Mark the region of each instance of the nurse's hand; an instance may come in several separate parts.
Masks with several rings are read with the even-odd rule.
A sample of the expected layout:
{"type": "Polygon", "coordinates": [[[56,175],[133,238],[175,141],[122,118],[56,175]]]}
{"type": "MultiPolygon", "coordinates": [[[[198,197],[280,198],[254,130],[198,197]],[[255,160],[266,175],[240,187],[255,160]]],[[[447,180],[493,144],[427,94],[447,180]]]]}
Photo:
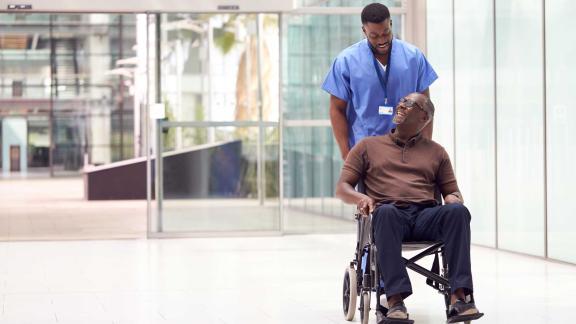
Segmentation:
{"type": "Polygon", "coordinates": [[[375,203],[374,199],[371,198],[367,196],[365,196],[357,202],[357,208],[360,213],[364,216],[366,216],[373,212],[374,210],[375,203]]]}

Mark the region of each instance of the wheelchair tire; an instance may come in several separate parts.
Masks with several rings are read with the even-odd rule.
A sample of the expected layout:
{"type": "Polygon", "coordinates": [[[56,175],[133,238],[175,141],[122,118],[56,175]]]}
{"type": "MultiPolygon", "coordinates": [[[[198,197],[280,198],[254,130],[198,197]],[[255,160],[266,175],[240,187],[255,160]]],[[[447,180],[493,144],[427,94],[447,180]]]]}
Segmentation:
{"type": "Polygon", "coordinates": [[[354,318],[356,308],[357,298],[357,289],[358,285],[357,281],[356,270],[351,266],[346,268],[344,277],[343,288],[343,308],[345,319],[348,321],[352,321],[354,318]]]}
{"type": "Polygon", "coordinates": [[[361,323],[363,324],[367,324],[369,323],[370,303],[371,296],[370,292],[362,292],[361,301],[361,309],[360,307],[361,313],[361,323]]]}

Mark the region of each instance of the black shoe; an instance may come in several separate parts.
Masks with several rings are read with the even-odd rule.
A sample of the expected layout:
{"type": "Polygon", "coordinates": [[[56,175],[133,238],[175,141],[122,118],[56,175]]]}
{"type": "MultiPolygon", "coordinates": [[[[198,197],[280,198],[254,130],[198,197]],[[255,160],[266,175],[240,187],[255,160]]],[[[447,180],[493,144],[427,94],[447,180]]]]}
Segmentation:
{"type": "Polygon", "coordinates": [[[467,303],[462,300],[457,300],[454,304],[449,306],[449,314],[447,322],[448,323],[464,322],[474,320],[480,318],[485,314],[479,312],[476,307],[474,302],[467,303]]]}
{"type": "Polygon", "coordinates": [[[389,308],[386,317],[390,319],[408,319],[408,315],[406,305],[402,302],[398,302],[400,303],[397,303],[393,306],[389,308]]]}
{"type": "Polygon", "coordinates": [[[412,324],[415,322],[409,319],[409,314],[408,316],[407,310],[403,302],[400,302],[395,305],[389,309],[387,309],[381,306],[376,312],[377,318],[377,324],[412,324]]]}

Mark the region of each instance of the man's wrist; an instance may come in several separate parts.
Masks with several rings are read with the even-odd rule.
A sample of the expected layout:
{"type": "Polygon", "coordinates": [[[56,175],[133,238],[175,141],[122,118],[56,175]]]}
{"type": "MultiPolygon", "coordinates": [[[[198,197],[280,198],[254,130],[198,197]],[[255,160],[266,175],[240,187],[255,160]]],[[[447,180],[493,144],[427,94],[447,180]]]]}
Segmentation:
{"type": "Polygon", "coordinates": [[[462,196],[461,196],[460,192],[454,192],[449,195],[452,195],[461,200],[462,200],[462,196]]]}
{"type": "Polygon", "coordinates": [[[462,196],[463,195],[459,192],[455,192],[448,194],[447,197],[450,196],[456,197],[454,198],[460,203],[464,203],[462,196]]]}

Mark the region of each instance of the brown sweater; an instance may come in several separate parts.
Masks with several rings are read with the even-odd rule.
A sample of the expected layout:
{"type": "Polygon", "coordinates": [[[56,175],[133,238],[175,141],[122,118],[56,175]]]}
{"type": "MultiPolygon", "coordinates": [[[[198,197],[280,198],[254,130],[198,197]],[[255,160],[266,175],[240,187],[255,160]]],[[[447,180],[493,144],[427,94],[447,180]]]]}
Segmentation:
{"type": "Polygon", "coordinates": [[[419,135],[412,138],[405,144],[392,133],[383,136],[367,137],[354,146],[348,155],[341,172],[364,178],[367,195],[375,200],[378,204],[385,203],[391,203],[402,205],[413,203],[418,204],[429,204],[435,202],[434,195],[436,185],[444,196],[459,190],[449,157],[443,147],[434,141],[424,138],[419,135]]]}

